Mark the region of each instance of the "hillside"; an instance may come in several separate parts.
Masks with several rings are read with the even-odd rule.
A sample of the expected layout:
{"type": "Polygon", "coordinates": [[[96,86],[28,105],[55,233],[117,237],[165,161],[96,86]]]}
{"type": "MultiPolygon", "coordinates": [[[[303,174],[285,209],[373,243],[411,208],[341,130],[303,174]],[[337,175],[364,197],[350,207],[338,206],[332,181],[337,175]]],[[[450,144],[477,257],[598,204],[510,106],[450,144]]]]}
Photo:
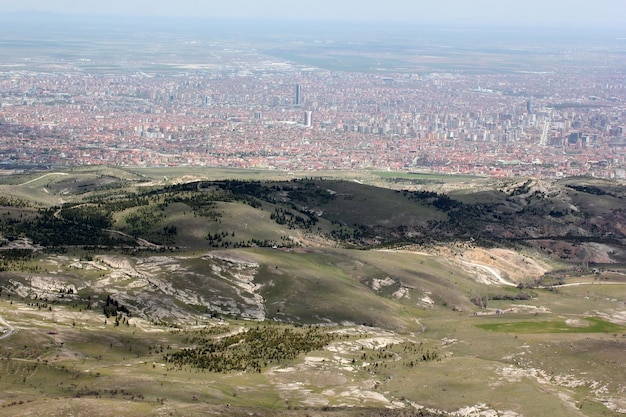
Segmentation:
{"type": "Polygon", "coordinates": [[[0,315],[3,321],[0,415],[26,415],[49,404],[60,415],[70,409],[96,415],[113,406],[123,415],[176,413],[183,415],[227,414],[296,415],[411,415],[537,415],[539,408],[553,415],[595,416],[626,412],[625,368],[615,365],[625,345],[626,301],[626,217],[624,184],[585,178],[551,181],[527,179],[501,181],[463,178],[392,178],[371,173],[343,178],[284,177],[282,173],[204,170],[124,170],[104,166],[50,172],[28,171],[0,177],[0,315]],[[485,389],[491,386],[521,394],[504,399],[485,389]],[[45,379],[58,381],[42,388],[45,379]]]}

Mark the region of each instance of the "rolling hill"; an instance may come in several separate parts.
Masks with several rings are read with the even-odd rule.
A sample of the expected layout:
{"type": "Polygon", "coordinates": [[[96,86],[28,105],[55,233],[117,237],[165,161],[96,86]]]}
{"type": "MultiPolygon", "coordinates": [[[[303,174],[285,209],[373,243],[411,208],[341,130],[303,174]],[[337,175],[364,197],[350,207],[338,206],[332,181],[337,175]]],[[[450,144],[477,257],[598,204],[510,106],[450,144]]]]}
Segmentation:
{"type": "Polygon", "coordinates": [[[465,178],[390,178],[388,174],[286,178],[282,173],[208,170],[124,169],[108,167],[85,167],[54,171],[26,171],[0,177],[0,311],[6,336],[2,342],[0,415],[30,415],[48,407],[59,415],[71,409],[102,416],[112,406],[122,415],[151,414],[368,415],[537,415],[540,409],[555,415],[601,415],[626,411],[623,366],[614,366],[624,346],[626,323],[624,272],[626,236],[623,183],[586,178],[551,181],[531,179],[492,180],[465,178]],[[491,385],[520,395],[515,398],[488,392],[491,385]]]}

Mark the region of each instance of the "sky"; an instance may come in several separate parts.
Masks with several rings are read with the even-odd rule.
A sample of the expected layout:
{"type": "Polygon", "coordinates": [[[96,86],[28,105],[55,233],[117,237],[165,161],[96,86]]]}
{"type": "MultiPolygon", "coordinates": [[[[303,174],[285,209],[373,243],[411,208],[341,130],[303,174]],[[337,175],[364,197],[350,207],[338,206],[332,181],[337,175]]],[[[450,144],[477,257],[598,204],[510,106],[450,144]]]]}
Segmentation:
{"type": "Polygon", "coordinates": [[[78,14],[192,17],[223,18],[246,18],[305,20],[344,20],[370,22],[385,21],[395,22],[473,25],[491,24],[500,26],[533,27],[560,27],[564,26],[584,28],[626,28],[626,0],[620,0],[105,0],[29,0],[11,1],[3,0],[0,14],[14,12],[49,12],[78,14]]]}

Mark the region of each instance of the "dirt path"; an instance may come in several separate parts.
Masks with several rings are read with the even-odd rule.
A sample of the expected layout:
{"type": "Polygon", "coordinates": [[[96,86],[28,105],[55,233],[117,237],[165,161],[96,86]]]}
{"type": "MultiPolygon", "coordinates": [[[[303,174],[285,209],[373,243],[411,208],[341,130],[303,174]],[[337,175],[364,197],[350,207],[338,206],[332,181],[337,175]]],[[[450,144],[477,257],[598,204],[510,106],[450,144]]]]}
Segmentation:
{"type": "Polygon", "coordinates": [[[14,327],[12,326],[7,322],[0,316],[0,325],[6,329],[9,329],[0,335],[0,340],[8,337],[12,335],[16,331],[14,327]]]}
{"type": "Polygon", "coordinates": [[[475,264],[476,265],[483,268],[489,272],[495,277],[498,282],[504,285],[511,286],[516,286],[516,284],[512,282],[508,281],[502,277],[500,273],[495,269],[491,267],[483,265],[475,264]]]}
{"type": "MultiPolygon", "coordinates": [[[[131,240],[135,240],[139,246],[144,247],[155,249],[160,249],[165,248],[165,246],[153,243],[146,240],[142,238],[132,236],[128,234],[121,231],[110,229],[103,229],[103,231],[119,235],[127,238],[131,240]]],[[[61,214],[61,207],[52,215],[56,218],[62,220],[63,218],[61,214]]],[[[88,205],[88,203],[77,205],[73,207],[78,207],[88,205]]]]}
{"type": "Polygon", "coordinates": [[[35,182],[47,176],[54,175],[59,175],[66,176],[69,174],[65,173],[59,173],[55,172],[53,173],[48,173],[33,179],[20,184],[22,186],[27,185],[31,183],[35,182]]]}
{"type": "Polygon", "coordinates": [[[148,247],[154,249],[160,249],[165,247],[165,246],[153,243],[146,240],[142,238],[135,237],[120,231],[109,229],[104,229],[104,231],[115,234],[134,240],[142,247],[148,247]]]}
{"type": "Polygon", "coordinates": [[[494,268],[484,265],[472,262],[462,261],[463,264],[469,265],[476,268],[482,269],[486,271],[495,278],[494,283],[497,283],[508,286],[516,286],[518,285],[503,278],[498,270],[494,268]]]}
{"type": "Polygon", "coordinates": [[[559,285],[555,285],[553,286],[554,288],[567,287],[573,286],[592,285],[626,285],[626,282],[609,281],[605,281],[603,282],[586,282],[568,283],[559,285]]]}

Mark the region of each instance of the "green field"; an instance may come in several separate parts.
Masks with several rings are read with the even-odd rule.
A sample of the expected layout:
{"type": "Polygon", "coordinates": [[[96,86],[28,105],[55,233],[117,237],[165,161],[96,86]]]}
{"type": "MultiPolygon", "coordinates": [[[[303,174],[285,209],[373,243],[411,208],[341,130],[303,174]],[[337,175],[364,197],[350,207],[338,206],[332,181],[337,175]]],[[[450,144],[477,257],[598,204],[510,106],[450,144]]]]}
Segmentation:
{"type": "Polygon", "coordinates": [[[504,323],[477,324],[476,327],[486,330],[510,333],[620,333],[624,334],[626,331],[626,327],[609,322],[597,317],[586,317],[579,321],[574,325],[569,324],[565,321],[527,321],[504,323]]]}

